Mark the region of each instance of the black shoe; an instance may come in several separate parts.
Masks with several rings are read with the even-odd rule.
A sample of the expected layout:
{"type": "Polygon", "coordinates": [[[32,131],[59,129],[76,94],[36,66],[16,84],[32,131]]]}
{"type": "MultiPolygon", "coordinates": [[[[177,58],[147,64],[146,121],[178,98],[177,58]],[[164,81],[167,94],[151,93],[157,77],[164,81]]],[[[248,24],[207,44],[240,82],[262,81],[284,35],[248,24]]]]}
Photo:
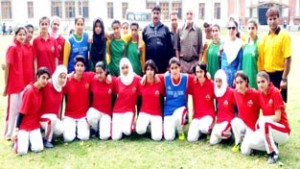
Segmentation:
{"type": "Polygon", "coordinates": [[[279,154],[277,154],[274,152],[273,152],[270,154],[269,155],[268,161],[267,159],[268,164],[273,164],[277,162],[279,157],[279,154]]]}

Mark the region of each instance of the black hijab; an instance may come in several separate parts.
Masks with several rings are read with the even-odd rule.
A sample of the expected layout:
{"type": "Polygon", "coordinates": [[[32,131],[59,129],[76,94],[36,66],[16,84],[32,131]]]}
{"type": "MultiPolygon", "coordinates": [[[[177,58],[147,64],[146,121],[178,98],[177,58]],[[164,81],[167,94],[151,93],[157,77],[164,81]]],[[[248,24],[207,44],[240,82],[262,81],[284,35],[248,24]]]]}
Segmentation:
{"type": "Polygon", "coordinates": [[[93,42],[91,46],[91,50],[90,53],[91,59],[94,65],[99,61],[103,61],[105,59],[106,49],[106,43],[105,30],[104,25],[102,19],[98,18],[96,18],[93,23],[93,42]],[[96,34],[95,31],[96,23],[100,23],[101,27],[102,30],[100,34],[96,34]]]}

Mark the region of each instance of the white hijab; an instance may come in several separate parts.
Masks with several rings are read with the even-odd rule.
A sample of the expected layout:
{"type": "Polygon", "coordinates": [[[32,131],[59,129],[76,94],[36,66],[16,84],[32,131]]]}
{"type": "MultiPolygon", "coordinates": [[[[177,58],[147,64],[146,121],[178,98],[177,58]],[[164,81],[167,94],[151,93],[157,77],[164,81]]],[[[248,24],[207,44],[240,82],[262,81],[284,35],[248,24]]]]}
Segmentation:
{"type": "Polygon", "coordinates": [[[53,32],[51,27],[52,27],[54,21],[58,20],[59,22],[60,20],[60,18],[56,16],[53,16],[51,19],[50,26],[49,30],[50,29],[49,33],[50,31],[50,36],[56,39],[58,38],[60,34],[59,35],[59,31],[57,32],[53,32]]]}
{"type": "Polygon", "coordinates": [[[63,73],[65,73],[67,76],[67,70],[65,66],[63,65],[58,65],[56,69],[52,76],[52,81],[54,89],[58,92],[61,92],[63,87],[66,85],[67,80],[65,80],[64,84],[61,86],[58,81],[59,81],[59,75],[63,73]]]}
{"type": "Polygon", "coordinates": [[[226,55],[228,64],[231,64],[236,58],[239,52],[242,47],[243,43],[241,39],[240,38],[236,38],[233,42],[231,39],[228,39],[224,42],[223,47],[224,51],[226,55]]]}
{"type": "Polygon", "coordinates": [[[135,74],[133,71],[132,65],[131,64],[129,60],[127,59],[129,58],[125,58],[125,57],[121,59],[120,62],[119,66],[120,72],[120,78],[122,83],[127,86],[131,84],[134,78],[135,74]],[[128,65],[128,74],[126,75],[122,74],[122,67],[126,65],[127,67],[128,65]]]}
{"type": "Polygon", "coordinates": [[[218,88],[215,81],[214,85],[214,89],[215,95],[217,97],[222,97],[225,93],[228,86],[227,81],[227,77],[225,71],[223,69],[219,69],[215,74],[214,79],[217,80],[215,79],[220,79],[222,80],[222,84],[221,88],[218,88]]]}

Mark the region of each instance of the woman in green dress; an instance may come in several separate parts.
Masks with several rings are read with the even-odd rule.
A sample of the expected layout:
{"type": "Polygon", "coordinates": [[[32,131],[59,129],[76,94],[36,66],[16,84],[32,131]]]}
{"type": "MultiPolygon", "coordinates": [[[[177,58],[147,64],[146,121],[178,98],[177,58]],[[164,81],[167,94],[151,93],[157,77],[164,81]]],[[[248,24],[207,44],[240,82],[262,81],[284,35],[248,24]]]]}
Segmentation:
{"type": "Polygon", "coordinates": [[[249,83],[250,87],[255,88],[257,89],[256,76],[258,72],[258,64],[257,66],[258,58],[258,38],[257,33],[258,25],[256,21],[251,19],[250,19],[247,24],[249,32],[249,37],[247,40],[246,44],[244,45],[243,60],[242,65],[242,69],[249,78],[249,83]]]}
{"type": "Polygon", "coordinates": [[[209,44],[206,59],[207,57],[207,69],[210,74],[212,79],[214,79],[214,76],[217,70],[220,69],[221,64],[220,63],[220,48],[221,44],[220,37],[220,29],[219,25],[216,24],[212,26],[212,33],[213,39],[211,43],[209,44]]]}

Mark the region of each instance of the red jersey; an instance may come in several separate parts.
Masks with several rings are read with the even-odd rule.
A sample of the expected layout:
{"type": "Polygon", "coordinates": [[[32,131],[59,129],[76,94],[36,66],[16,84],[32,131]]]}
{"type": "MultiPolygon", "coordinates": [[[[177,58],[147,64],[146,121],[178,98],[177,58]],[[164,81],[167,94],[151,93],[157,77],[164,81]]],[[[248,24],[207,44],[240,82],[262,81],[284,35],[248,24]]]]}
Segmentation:
{"type": "Polygon", "coordinates": [[[115,89],[118,96],[115,103],[113,112],[116,113],[135,112],[135,106],[137,102],[137,97],[139,93],[140,77],[136,76],[134,76],[134,78],[131,84],[126,86],[121,82],[121,78],[119,76],[116,80],[115,89]]]}
{"type": "Polygon", "coordinates": [[[90,89],[93,95],[92,107],[93,107],[99,111],[108,115],[111,116],[112,112],[112,94],[114,85],[114,81],[113,79],[112,83],[108,84],[104,81],[102,82],[97,79],[93,78],[91,83],[91,87],[90,89]]]}
{"type": "Polygon", "coordinates": [[[6,64],[9,65],[9,70],[7,82],[7,94],[19,93],[20,92],[24,89],[25,85],[23,77],[24,77],[23,68],[23,45],[15,39],[13,44],[10,45],[6,53],[6,64]]]}
{"type": "Polygon", "coordinates": [[[191,94],[193,98],[194,114],[193,118],[199,119],[207,115],[211,116],[213,118],[215,117],[215,113],[214,100],[215,99],[214,92],[214,84],[212,80],[210,80],[206,79],[203,84],[201,84],[196,80],[194,80],[192,84],[193,84],[192,90],[190,94],[191,94]]]}
{"type": "Polygon", "coordinates": [[[58,56],[57,42],[56,41],[53,37],[49,36],[47,40],[43,39],[40,35],[33,40],[33,53],[37,60],[37,68],[43,67],[47,67],[49,70],[51,75],[54,73],[56,65],[55,64],[55,60],[58,56]]]}
{"type": "Polygon", "coordinates": [[[259,92],[259,99],[262,112],[264,116],[270,116],[275,115],[275,111],[279,109],[281,110],[281,118],[279,122],[278,122],[286,127],[288,133],[290,133],[291,130],[289,124],[284,106],[284,103],[281,95],[279,90],[271,84],[270,85],[266,95],[261,92],[259,92]]]}
{"type": "Polygon", "coordinates": [[[259,107],[260,109],[259,102],[259,98],[258,93],[255,89],[249,88],[248,88],[245,94],[238,93],[235,89],[234,93],[235,99],[237,105],[238,111],[238,117],[242,119],[247,126],[254,131],[255,131],[255,126],[257,121],[259,117],[259,107]]]}
{"type": "Polygon", "coordinates": [[[23,56],[23,68],[25,86],[26,85],[34,82],[34,60],[33,47],[30,43],[24,45],[23,56]]]}
{"type": "Polygon", "coordinates": [[[140,112],[142,112],[146,113],[150,115],[157,116],[162,116],[160,101],[160,94],[161,96],[164,92],[163,88],[163,84],[161,81],[156,83],[156,82],[151,84],[146,82],[145,85],[140,85],[140,93],[142,97],[142,104],[140,112]]]}
{"type": "Polygon", "coordinates": [[[20,113],[24,114],[23,119],[20,125],[20,129],[22,130],[31,131],[40,128],[39,117],[40,117],[40,113],[42,102],[42,92],[36,87],[31,84],[29,88],[28,88],[24,91],[22,103],[20,111],[20,113]]]}
{"type": "Polygon", "coordinates": [[[63,97],[63,93],[62,91],[60,92],[56,91],[52,83],[47,83],[47,84],[43,89],[42,91],[43,95],[43,101],[41,111],[42,115],[45,114],[53,114],[57,115],[58,118],[59,116],[59,112],[63,97]]]}
{"type": "Polygon", "coordinates": [[[234,117],[234,107],[235,103],[234,92],[230,87],[227,87],[225,94],[221,97],[217,97],[218,112],[217,115],[217,123],[222,123],[220,122],[226,121],[230,122],[234,117]]]}
{"type": "Polygon", "coordinates": [[[94,72],[84,72],[80,80],[75,79],[75,74],[74,74],[68,79],[65,87],[64,88],[64,94],[68,95],[67,96],[67,99],[65,111],[65,116],[67,116],[75,119],[79,119],[85,117],[89,107],[89,103],[90,98],[89,97],[90,85],[91,81],[94,76],[94,72]]]}
{"type": "Polygon", "coordinates": [[[63,64],[63,56],[64,48],[65,40],[63,36],[59,35],[57,39],[56,40],[57,44],[58,56],[58,64],[63,64]]]}

